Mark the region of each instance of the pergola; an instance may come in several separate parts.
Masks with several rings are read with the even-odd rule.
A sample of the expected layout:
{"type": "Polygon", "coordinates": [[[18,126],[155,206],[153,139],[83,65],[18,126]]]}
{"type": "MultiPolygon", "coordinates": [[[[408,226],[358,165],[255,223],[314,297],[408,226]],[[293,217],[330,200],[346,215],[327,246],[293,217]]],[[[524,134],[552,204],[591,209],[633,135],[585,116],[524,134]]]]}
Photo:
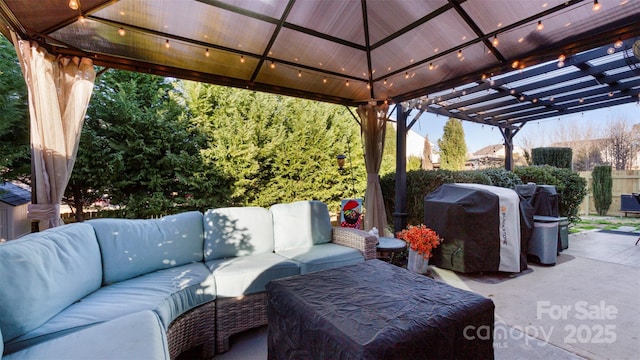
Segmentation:
{"type": "MultiPolygon", "coordinates": [[[[388,104],[395,106],[398,124],[395,229],[406,226],[405,133],[425,111],[499,127],[509,150],[514,136],[528,121],[638,101],[640,90],[639,51],[632,48],[640,46],[640,0],[269,0],[43,0],[36,2],[17,0],[0,0],[0,29],[7,38],[15,37],[34,42],[55,56],[87,58],[96,65],[268,92],[358,107],[363,129],[368,117],[375,128],[384,123],[388,104]]],[[[511,168],[511,158],[507,157],[505,166],[511,168]]]]}

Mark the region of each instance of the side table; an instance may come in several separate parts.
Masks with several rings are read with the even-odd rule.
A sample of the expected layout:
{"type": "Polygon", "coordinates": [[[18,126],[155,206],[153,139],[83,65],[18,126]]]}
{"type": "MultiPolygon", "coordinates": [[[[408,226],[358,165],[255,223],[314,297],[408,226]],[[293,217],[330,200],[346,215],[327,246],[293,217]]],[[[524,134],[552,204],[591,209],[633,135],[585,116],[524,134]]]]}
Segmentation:
{"type": "Polygon", "coordinates": [[[396,253],[399,253],[406,249],[406,242],[400,239],[394,238],[384,237],[380,237],[377,247],[377,258],[384,261],[391,262],[396,253]]]}

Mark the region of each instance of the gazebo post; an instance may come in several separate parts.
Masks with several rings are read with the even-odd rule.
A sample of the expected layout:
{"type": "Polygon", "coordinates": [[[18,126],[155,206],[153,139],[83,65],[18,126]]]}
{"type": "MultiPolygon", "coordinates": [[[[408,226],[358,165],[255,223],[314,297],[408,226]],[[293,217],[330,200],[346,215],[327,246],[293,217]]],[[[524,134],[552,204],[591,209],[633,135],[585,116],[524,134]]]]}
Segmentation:
{"type": "Polygon", "coordinates": [[[504,143],[505,147],[505,169],[509,171],[513,171],[513,134],[510,128],[506,128],[503,132],[504,143]]]}
{"type": "Polygon", "coordinates": [[[405,228],[407,224],[407,215],[406,172],[406,122],[408,113],[403,110],[402,104],[397,104],[397,112],[396,117],[397,121],[396,158],[395,194],[395,204],[393,216],[394,218],[394,232],[398,232],[405,228]]]}

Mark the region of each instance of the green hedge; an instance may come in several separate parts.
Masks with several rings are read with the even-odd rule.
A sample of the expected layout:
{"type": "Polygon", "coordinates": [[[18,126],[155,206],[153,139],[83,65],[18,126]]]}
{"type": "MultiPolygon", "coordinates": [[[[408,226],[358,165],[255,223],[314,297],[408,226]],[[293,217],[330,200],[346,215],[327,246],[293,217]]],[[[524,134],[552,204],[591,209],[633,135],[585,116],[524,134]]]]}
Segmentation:
{"type": "Polygon", "coordinates": [[[565,147],[544,147],[540,148],[536,148],[532,149],[532,161],[533,165],[548,165],[557,167],[562,168],[571,169],[572,165],[572,149],[565,147]]]}
{"type": "Polygon", "coordinates": [[[506,168],[487,168],[489,169],[478,170],[480,171],[489,177],[491,181],[491,185],[501,187],[507,188],[514,189],[516,185],[522,184],[520,177],[513,172],[505,169],[506,168]]]}
{"type": "MultiPolygon", "coordinates": [[[[491,185],[491,181],[489,177],[481,172],[477,171],[424,170],[407,171],[407,210],[408,214],[407,223],[415,225],[420,224],[424,222],[424,197],[445,183],[474,183],[491,185]]],[[[393,213],[395,205],[395,173],[391,173],[384,176],[380,180],[388,223],[393,225],[393,213]]]]}
{"type": "MultiPolygon", "coordinates": [[[[474,183],[490,185],[514,189],[515,185],[531,182],[539,184],[555,185],[559,196],[559,215],[568,217],[571,222],[578,220],[577,214],[580,203],[586,195],[586,181],[577,174],[568,169],[561,169],[550,166],[529,166],[516,168],[514,172],[510,172],[504,169],[488,169],[472,171],[426,170],[407,171],[407,223],[415,225],[424,222],[424,197],[446,183],[474,183]]],[[[395,173],[391,173],[384,176],[380,180],[388,224],[393,224],[393,214],[395,207],[395,173]]]]}
{"type": "Polygon", "coordinates": [[[519,176],[523,183],[533,182],[539,184],[554,185],[559,195],[559,212],[560,216],[568,217],[569,221],[573,223],[579,219],[578,212],[580,204],[587,194],[587,183],[585,179],[580,177],[577,173],[565,168],[559,168],[547,165],[535,166],[521,167],[517,168],[513,171],[519,176]]]}

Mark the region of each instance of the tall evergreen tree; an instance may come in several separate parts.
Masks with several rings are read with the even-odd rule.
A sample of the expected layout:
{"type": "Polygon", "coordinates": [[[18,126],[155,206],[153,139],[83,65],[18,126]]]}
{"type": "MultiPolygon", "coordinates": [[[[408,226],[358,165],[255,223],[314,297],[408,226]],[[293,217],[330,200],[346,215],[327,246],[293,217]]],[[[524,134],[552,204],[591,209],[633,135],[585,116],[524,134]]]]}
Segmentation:
{"type": "Polygon", "coordinates": [[[2,181],[15,180],[30,182],[29,175],[31,171],[30,163],[29,130],[28,97],[26,87],[13,45],[4,37],[0,35],[0,91],[1,95],[0,100],[0,174],[2,181]]]}
{"type": "Polygon", "coordinates": [[[77,208],[76,215],[81,216],[83,206],[106,193],[113,204],[123,206],[124,212],[119,216],[132,217],[146,217],[217,205],[225,194],[210,183],[223,180],[213,175],[216,168],[206,170],[211,178],[201,184],[203,168],[199,152],[204,143],[204,138],[185,116],[185,109],[178,93],[174,91],[172,82],[160,77],[140,73],[112,70],[108,70],[97,79],[84,126],[75,167],[66,193],[70,203],[77,208]]]}
{"type": "Polygon", "coordinates": [[[445,125],[442,139],[438,139],[438,145],[440,149],[440,168],[446,170],[463,170],[466,161],[467,149],[464,132],[461,121],[457,119],[450,118],[445,125]]]}
{"type": "Polygon", "coordinates": [[[233,184],[229,191],[231,204],[269,206],[275,203],[309,199],[315,199],[327,202],[336,210],[340,199],[353,196],[362,197],[366,184],[363,152],[357,124],[345,108],[329,104],[244,90],[189,82],[184,82],[187,103],[194,120],[207,134],[208,144],[202,152],[205,162],[220,168],[225,177],[230,178],[233,184]],[[336,164],[336,157],[339,153],[349,155],[344,171],[340,172],[336,164]]]}

